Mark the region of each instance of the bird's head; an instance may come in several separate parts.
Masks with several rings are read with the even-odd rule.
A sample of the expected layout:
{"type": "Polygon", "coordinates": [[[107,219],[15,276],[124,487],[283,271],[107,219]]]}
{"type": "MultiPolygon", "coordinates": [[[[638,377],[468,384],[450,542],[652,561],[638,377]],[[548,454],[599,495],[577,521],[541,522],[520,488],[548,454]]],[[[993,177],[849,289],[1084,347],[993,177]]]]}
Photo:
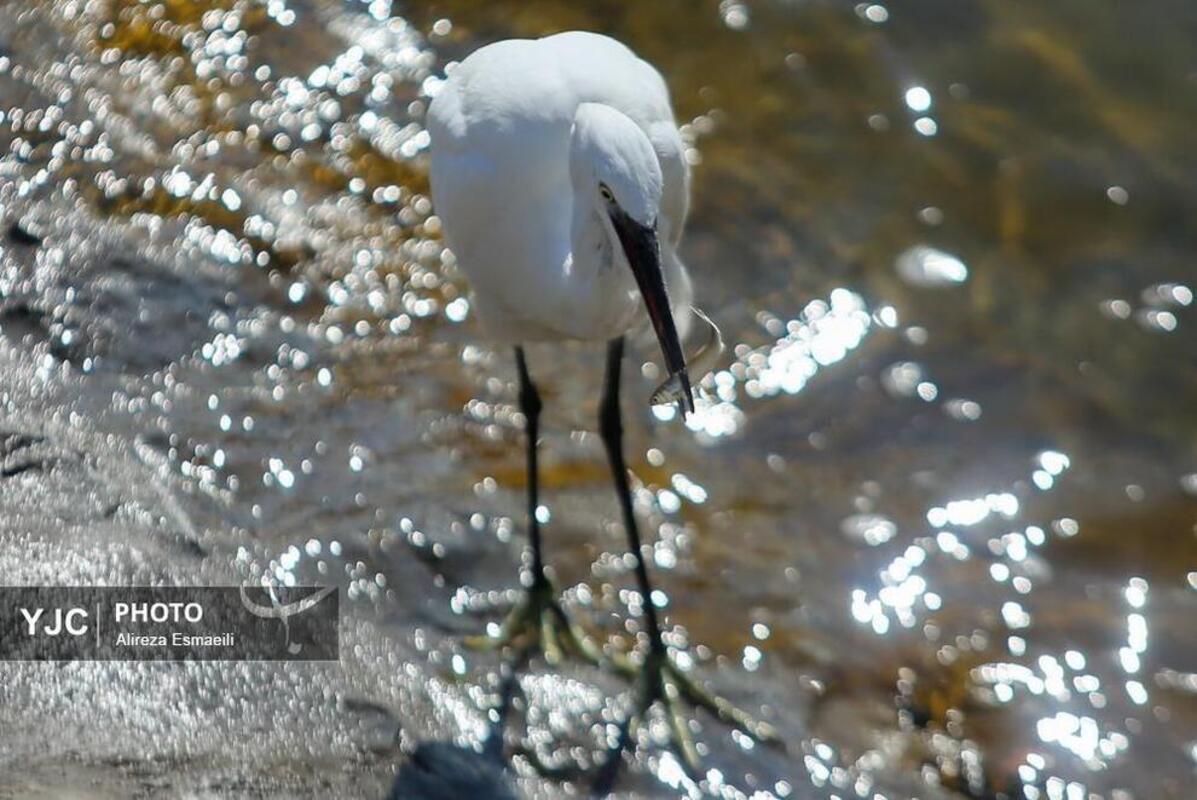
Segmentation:
{"type": "Polygon", "coordinates": [[[666,368],[671,375],[677,375],[683,389],[681,403],[684,411],[694,411],[692,391],[685,361],[663,277],[657,228],[662,189],[662,173],[655,151],[642,129],[626,115],[606,104],[582,103],[576,112],[571,140],[570,169],[576,200],[594,209],[615,251],[621,253],[637,284],[662,350],[666,368]]]}

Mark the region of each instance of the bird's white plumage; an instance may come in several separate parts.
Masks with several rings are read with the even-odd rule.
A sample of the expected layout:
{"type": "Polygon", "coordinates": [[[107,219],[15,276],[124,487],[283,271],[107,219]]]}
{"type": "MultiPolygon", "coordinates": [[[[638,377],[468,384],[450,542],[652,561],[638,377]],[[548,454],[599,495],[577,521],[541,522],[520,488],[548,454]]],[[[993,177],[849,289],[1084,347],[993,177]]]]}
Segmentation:
{"type": "Polygon", "coordinates": [[[599,202],[588,186],[576,186],[589,170],[598,170],[630,214],[655,215],[660,236],[662,268],[680,328],[685,330],[691,293],[689,278],[676,253],[688,207],[689,171],[664,81],[657,71],[613,38],[573,31],[536,40],[508,40],[480,48],[455,67],[433,100],[428,120],[432,152],[431,193],[449,245],[474,289],[475,303],[485,328],[497,340],[515,343],[566,338],[600,340],[622,335],[641,321],[642,305],[631,270],[617,265],[622,253],[605,250],[601,226],[610,222],[589,204],[599,202]],[[588,125],[594,136],[582,135],[588,125]]]}

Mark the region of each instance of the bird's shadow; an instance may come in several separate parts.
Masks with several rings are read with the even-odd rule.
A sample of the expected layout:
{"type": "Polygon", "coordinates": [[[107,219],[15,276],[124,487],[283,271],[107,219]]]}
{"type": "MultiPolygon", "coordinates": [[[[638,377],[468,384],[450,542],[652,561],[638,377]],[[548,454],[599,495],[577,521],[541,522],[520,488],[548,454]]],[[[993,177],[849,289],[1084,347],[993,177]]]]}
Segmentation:
{"type": "Polygon", "coordinates": [[[518,798],[501,754],[495,755],[489,752],[490,748],[481,752],[445,741],[426,741],[419,744],[399,771],[388,796],[390,800],[460,800],[465,797],[480,800],[514,800],[518,798]]]}
{"type": "Polygon", "coordinates": [[[420,741],[398,772],[387,800],[459,800],[463,798],[476,798],[480,800],[518,800],[504,752],[505,733],[515,697],[519,690],[518,671],[526,665],[530,654],[525,650],[503,665],[499,690],[500,700],[488,737],[481,751],[446,741],[420,741]]]}
{"type": "MultiPolygon", "coordinates": [[[[522,695],[518,675],[528,665],[533,649],[526,646],[504,663],[500,671],[499,700],[487,738],[481,750],[447,741],[419,741],[398,772],[387,800],[458,800],[462,798],[485,800],[518,800],[519,796],[513,784],[510,765],[505,755],[506,732],[517,695],[522,695]]],[[[513,752],[524,757],[539,776],[554,780],[589,780],[589,797],[606,797],[613,789],[627,744],[629,717],[621,727],[619,744],[608,750],[606,759],[592,776],[583,768],[575,766],[557,766],[546,764],[534,750],[522,744],[515,745],[513,752]]]]}

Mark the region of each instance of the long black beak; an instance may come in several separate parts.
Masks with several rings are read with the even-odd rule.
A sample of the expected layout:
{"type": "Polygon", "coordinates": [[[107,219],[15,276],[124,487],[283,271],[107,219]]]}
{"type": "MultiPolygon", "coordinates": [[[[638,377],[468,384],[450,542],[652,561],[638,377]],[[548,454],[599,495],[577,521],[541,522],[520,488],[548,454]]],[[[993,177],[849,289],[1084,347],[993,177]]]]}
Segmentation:
{"type": "Polygon", "coordinates": [[[616,207],[611,214],[614,227],[636,280],[663,353],[666,369],[681,380],[682,394],[679,403],[683,412],[695,412],[693,395],[684,355],[674,321],[661,267],[659,244],[654,227],[642,225],[616,207]]]}

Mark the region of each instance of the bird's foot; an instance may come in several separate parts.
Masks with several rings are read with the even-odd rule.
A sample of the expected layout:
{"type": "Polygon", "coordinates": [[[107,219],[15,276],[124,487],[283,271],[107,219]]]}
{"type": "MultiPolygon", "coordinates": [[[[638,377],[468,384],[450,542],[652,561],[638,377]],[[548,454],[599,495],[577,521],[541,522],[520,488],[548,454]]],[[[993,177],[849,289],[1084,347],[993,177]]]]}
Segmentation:
{"type": "Polygon", "coordinates": [[[637,730],[655,703],[660,702],[668,722],[672,748],[692,777],[699,778],[701,774],[700,758],[690,732],[686,705],[706,709],[724,723],[740,729],[759,742],[777,745],[783,744],[779,734],[772,725],[756,719],[724,698],[709,691],[679,667],[662,644],[651,648],[643,664],[638,666],[624,656],[614,662],[620,673],[635,677],[638,695],[635,707],[620,725],[618,739],[610,748],[593,781],[592,788],[595,796],[605,796],[612,789],[625,752],[631,750],[637,730]]]}
{"type": "Polygon", "coordinates": [[[482,635],[468,637],[463,641],[467,647],[478,650],[496,650],[511,646],[527,653],[538,650],[549,664],[556,665],[566,657],[597,666],[604,659],[601,650],[568,615],[558,600],[552,583],[542,575],[535,579],[532,586],[525,589],[519,601],[495,631],[482,635]]]}

